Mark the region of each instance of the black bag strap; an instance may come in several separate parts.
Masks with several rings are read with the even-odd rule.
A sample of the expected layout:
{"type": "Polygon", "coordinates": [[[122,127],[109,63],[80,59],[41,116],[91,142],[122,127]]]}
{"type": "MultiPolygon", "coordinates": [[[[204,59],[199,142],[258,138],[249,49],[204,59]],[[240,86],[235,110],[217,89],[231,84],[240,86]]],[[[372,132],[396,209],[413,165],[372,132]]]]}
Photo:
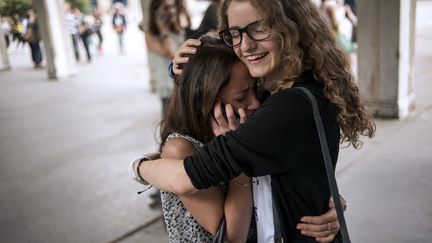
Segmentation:
{"type": "Polygon", "coordinates": [[[281,232],[281,228],[279,219],[279,215],[277,211],[277,209],[275,205],[274,199],[274,197],[272,201],[273,213],[274,231],[274,243],[283,243],[283,237],[281,232]]]}
{"type": "Polygon", "coordinates": [[[340,200],[339,199],[339,193],[335,177],[333,166],[331,162],[331,158],[328,146],[325,132],[324,128],[319,111],[316,99],[311,92],[307,89],[303,87],[297,87],[301,90],[307,95],[311,103],[313,111],[313,114],[317,129],[320,141],[322,152],[324,159],[326,169],[327,177],[336,210],[343,242],[346,243],[350,243],[350,241],[345,219],[344,216],[340,200]]]}

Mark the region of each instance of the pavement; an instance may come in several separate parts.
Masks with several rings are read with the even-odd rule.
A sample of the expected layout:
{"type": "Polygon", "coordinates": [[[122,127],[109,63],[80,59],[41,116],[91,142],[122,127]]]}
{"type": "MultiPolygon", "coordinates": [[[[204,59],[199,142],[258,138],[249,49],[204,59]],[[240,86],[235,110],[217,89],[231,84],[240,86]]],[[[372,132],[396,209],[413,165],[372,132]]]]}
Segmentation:
{"type": "MultiPolygon", "coordinates": [[[[117,54],[114,35],[109,28],[104,29],[105,39],[103,55],[96,54],[91,63],[79,62],[75,76],[59,81],[48,81],[46,70],[33,70],[28,49],[13,48],[9,51],[12,70],[0,72],[0,242],[144,242],[153,243],[168,242],[160,211],[150,207],[149,192],[139,195],[135,193],[143,188],[129,178],[127,169],[129,162],[142,153],[156,150],[158,146],[155,136],[160,113],[160,105],[158,96],[150,92],[146,53],[143,36],[136,27],[137,17],[133,19],[126,35],[126,53],[122,55],[117,54]]],[[[418,1],[416,54],[413,71],[413,87],[416,93],[416,110],[404,120],[376,119],[377,133],[374,139],[364,139],[363,149],[341,148],[337,172],[340,190],[348,199],[347,222],[352,242],[388,243],[421,243],[432,242],[432,160],[431,149],[432,125],[432,82],[432,50],[429,46],[432,40],[432,1],[418,1]]]]}

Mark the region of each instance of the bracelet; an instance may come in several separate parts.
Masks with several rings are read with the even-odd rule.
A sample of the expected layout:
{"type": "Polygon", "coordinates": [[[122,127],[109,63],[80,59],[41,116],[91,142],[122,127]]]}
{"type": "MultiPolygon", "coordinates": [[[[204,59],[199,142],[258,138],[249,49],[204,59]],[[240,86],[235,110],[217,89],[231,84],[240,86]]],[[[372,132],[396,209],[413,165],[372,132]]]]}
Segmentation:
{"type": "Polygon", "coordinates": [[[173,79],[177,78],[176,77],[176,76],[173,70],[173,63],[172,61],[168,67],[168,70],[169,76],[173,79]]]}
{"type": "Polygon", "coordinates": [[[141,175],[139,169],[140,166],[143,162],[151,160],[152,159],[146,156],[143,156],[131,162],[129,169],[130,174],[134,180],[144,185],[149,185],[149,184],[141,175]],[[138,162],[138,163],[135,169],[135,164],[138,162]]]}

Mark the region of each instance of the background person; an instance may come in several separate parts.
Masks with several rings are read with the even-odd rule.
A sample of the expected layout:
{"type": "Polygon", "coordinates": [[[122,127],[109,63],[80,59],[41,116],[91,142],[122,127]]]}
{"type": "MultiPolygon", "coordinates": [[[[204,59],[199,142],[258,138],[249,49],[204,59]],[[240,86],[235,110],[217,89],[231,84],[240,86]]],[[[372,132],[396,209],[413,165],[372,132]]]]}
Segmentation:
{"type": "Polygon", "coordinates": [[[42,68],[43,68],[42,61],[43,61],[41,48],[40,45],[40,36],[39,29],[37,21],[37,16],[34,10],[30,9],[27,13],[27,18],[28,20],[26,26],[25,31],[23,34],[23,39],[27,42],[28,42],[31,49],[31,55],[34,66],[35,69],[42,68]]]}
{"type": "Polygon", "coordinates": [[[126,17],[122,10],[123,10],[123,5],[119,4],[121,3],[116,3],[114,7],[114,13],[112,19],[112,26],[118,37],[118,42],[119,52],[120,54],[124,54],[124,41],[123,37],[127,26],[126,17]]]}

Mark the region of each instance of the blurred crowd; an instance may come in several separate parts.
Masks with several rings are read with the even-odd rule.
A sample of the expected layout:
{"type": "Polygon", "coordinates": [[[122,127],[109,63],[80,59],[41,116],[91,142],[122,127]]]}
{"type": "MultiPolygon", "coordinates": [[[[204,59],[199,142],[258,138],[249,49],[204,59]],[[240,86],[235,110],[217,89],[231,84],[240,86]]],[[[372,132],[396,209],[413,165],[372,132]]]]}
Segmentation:
{"type": "Polygon", "coordinates": [[[41,37],[40,39],[39,27],[37,21],[37,16],[34,11],[35,10],[29,9],[24,17],[17,14],[12,15],[14,16],[2,17],[0,19],[0,28],[4,31],[5,35],[4,36],[6,43],[8,49],[10,45],[14,44],[16,49],[23,49],[27,42],[31,50],[31,57],[35,68],[43,68],[43,60],[41,47],[40,43],[41,37]]]}
{"type": "MultiPolygon", "coordinates": [[[[64,13],[67,30],[71,38],[76,62],[82,61],[81,53],[85,53],[87,62],[91,62],[94,55],[97,54],[102,55],[104,51],[103,46],[103,34],[102,27],[104,23],[102,14],[98,7],[94,6],[89,12],[89,14],[84,13],[77,7],[73,7],[68,3],[66,3],[64,13]]],[[[7,48],[11,47],[17,50],[23,50],[27,43],[30,48],[32,60],[35,68],[44,68],[43,51],[43,47],[37,19],[37,15],[33,9],[29,9],[24,17],[18,14],[11,16],[0,16],[0,28],[3,32],[7,48]]],[[[117,34],[118,40],[118,54],[124,54],[123,34],[126,29],[126,17],[124,11],[124,4],[120,1],[113,3],[113,12],[111,20],[112,30],[117,34]]]]}

